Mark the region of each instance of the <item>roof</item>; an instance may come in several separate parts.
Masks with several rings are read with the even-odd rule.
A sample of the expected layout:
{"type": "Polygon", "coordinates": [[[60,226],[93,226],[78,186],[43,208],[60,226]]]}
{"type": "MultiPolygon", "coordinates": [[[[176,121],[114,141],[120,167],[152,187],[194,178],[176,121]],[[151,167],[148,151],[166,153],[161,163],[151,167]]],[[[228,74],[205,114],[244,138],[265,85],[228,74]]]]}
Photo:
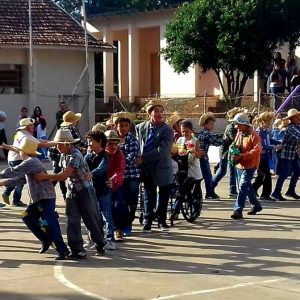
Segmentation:
{"type": "MultiPolygon", "coordinates": [[[[80,48],[85,46],[85,36],[83,27],[66,12],[53,2],[50,0],[32,0],[32,25],[33,45],[38,46],[71,47],[76,47],[80,48]]],[[[28,0],[0,0],[0,45],[27,46],[29,45],[29,7],[28,0]]],[[[88,36],[89,48],[92,48],[106,51],[113,50],[114,47],[109,44],[98,40],[89,34],[88,36]]]]}

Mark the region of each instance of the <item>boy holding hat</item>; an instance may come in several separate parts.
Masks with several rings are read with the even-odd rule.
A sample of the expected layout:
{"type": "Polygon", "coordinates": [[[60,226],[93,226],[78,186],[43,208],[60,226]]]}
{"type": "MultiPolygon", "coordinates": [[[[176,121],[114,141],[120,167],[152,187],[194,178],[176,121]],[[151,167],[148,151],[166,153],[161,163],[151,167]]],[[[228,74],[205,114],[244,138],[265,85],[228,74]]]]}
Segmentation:
{"type": "Polygon", "coordinates": [[[299,156],[297,150],[299,146],[300,134],[300,112],[293,108],[288,111],[288,116],[282,120],[289,120],[290,122],[287,128],[284,138],[282,142],[282,146],[281,150],[278,154],[278,164],[277,171],[279,175],[277,181],[275,188],[271,196],[275,201],[284,201],[286,200],[281,193],[284,182],[289,175],[292,170],[292,174],[288,190],[285,195],[292,198],[296,199],[300,199],[300,196],[296,194],[295,190],[299,176],[300,172],[299,156]]]}
{"type": "Polygon", "coordinates": [[[132,229],[132,224],[135,218],[135,214],[138,202],[139,186],[140,169],[135,165],[135,159],[137,158],[139,151],[139,146],[138,142],[136,138],[130,131],[130,127],[133,121],[133,117],[130,113],[126,112],[120,112],[113,115],[113,120],[115,124],[116,130],[120,139],[119,148],[124,155],[126,164],[125,167],[124,181],[123,185],[124,189],[124,196],[129,209],[130,221],[124,232],[126,234],[130,234],[132,229]]]}
{"type": "Polygon", "coordinates": [[[156,206],[156,213],[158,220],[158,225],[161,231],[168,231],[169,227],[166,222],[168,202],[172,191],[173,175],[173,167],[171,155],[171,150],[173,142],[173,131],[171,127],[165,123],[164,113],[165,103],[159,99],[152,99],[146,104],[145,109],[151,119],[136,126],[137,139],[138,139],[140,147],[140,154],[135,161],[137,165],[141,167],[142,179],[144,183],[144,222],[143,232],[151,232],[152,223],[154,219],[154,209],[156,206]],[[159,192],[157,196],[157,188],[159,188],[159,192]]]}
{"type": "Polygon", "coordinates": [[[17,186],[26,182],[24,176],[25,174],[29,187],[30,201],[29,205],[23,214],[23,221],[31,231],[42,243],[42,247],[39,252],[41,254],[47,251],[52,243],[58,254],[55,259],[58,260],[65,259],[69,252],[63,240],[60,228],[55,211],[55,191],[51,182],[47,180],[39,182],[35,180],[34,175],[39,173],[47,175],[47,173],[41,162],[37,157],[41,153],[37,152],[38,142],[36,139],[24,136],[15,150],[18,150],[22,161],[19,165],[3,170],[0,176],[2,178],[13,178],[0,182],[0,186],[17,186]],[[47,232],[42,230],[40,224],[40,219],[47,222],[47,232]]]}
{"type": "Polygon", "coordinates": [[[74,143],[78,142],[79,139],[74,139],[69,129],[62,128],[57,131],[53,141],[58,144],[57,149],[63,156],[62,164],[63,168],[62,172],[58,174],[48,174],[42,173],[35,175],[35,179],[39,181],[47,180],[54,181],[67,181],[66,209],[67,221],[67,232],[68,244],[71,250],[69,257],[77,259],[86,258],[86,252],[83,246],[83,241],[81,231],[81,217],[83,220],[84,224],[90,233],[91,240],[95,243],[97,252],[96,255],[103,255],[105,252],[103,248],[104,245],[103,228],[101,217],[99,213],[98,205],[96,196],[88,166],[79,150],[74,147],[74,143]]]}
{"type": "Polygon", "coordinates": [[[222,145],[223,141],[223,134],[215,134],[211,132],[214,128],[215,120],[213,113],[209,112],[204,114],[200,117],[199,124],[200,127],[203,127],[198,137],[200,145],[200,149],[205,153],[200,159],[200,164],[202,175],[204,179],[206,191],[205,199],[219,199],[220,197],[215,193],[214,188],[208,155],[207,156],[208,150],[210,145],[217,146],[222,145]]]}
{"type": "Polygon", "coordinates": [[[256,194],[251,184],[252,179],[255,172],[259,165],[262,148],[259,136],[253,129],[250,123],[248,115],[243,113],[239,113],[235,115],[234,120],[238,131],[235,140],[235,144],[240,150],[240,154],[234,156],[233,159],[236,163],[236,167],[238,183],[238,194],[233,213],[231,216],[232,219],[239,219],[243,218],[243,211],[247,197],[248,197],[249,201],[252,206],[247,215],[254,215],[262,210],[262,207],[257,199],[256,194]]]}

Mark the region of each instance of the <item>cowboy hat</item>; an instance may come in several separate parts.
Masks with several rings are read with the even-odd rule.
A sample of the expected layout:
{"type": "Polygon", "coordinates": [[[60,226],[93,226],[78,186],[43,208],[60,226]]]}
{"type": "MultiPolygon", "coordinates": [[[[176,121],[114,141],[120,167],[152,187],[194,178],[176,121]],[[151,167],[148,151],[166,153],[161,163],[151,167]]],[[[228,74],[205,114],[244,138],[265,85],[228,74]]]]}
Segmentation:
{"type": "Polygon", "coordinates": [[[150,100],[146,103],[146,104],[143,109],[145,111],[149,114],[151,111],[155,106],[159,106],[163,108],[164,110],[165,108],[165,104],[162,100],[158,99],[152,99],[150,100]]]}
{"type": "Polygon", "coordinates": [[[81,113],[76,113],[76,114],[72,111],[66,111],[68,112],[64,113],[63,117],[63,121],[61,125],[61,127],[63,127],[71,125],[80,120],[82,115],[81,113]]]}
{"type": "Polygon", "coordinates": [[[278,127],[282,124],[283,120],[280,118],[279,118],[275,119],[275,120],[272,127],[275,128],[280,128],[278,127]]]}
{"type": "Polygon", "coordinates": [[[288,120],[295,116],[296,116],[300,115],[300,113],[297,109],[293,108],[289,110],[287,114],[287,117],[283,118],[283,120],[288,120]]]}
{"type": "Polygon", "coordinates": [[[181,117],[178,112],[174,112],[171,116],[166,119],[166,124],[167,124],[171,127],[172,127],[179,121],[185,119],[181,117]]]}
{"type": "Polygon", "coordinates": [[[107,128],[104,124],[100,123],[96,123],[92,128],[92,131],[97,131],[104,132],[108,129],[107,128]]]}
{"type": "Polygon", "coordinates": [[[70,130],[66,128],[60,128],[62,129],[58,129],[53,140],[55,142],[59,144],[69,143],[70,144],[75,143],[81,140],[79,138],[75,139],[74,139],[70,130]]]}
{"type": "Polygon", "coordinates": [[[231,122],[233,121],[234,117],[237,113],[243,112],[243,108],[237,107],[235,107],[233,108],[227,112],[226,116],[228,121],[231,122]]]}
{"type": "Polygon", "coordinates": [[[22,130],[26,128],[27,126],[34,125],[35,121],[34,119],[30,118],[23,118],[25,119],[21,119],[19,122],[19,128],[18,126],[17,130],[22,130]]]}
{"type": "Polygon", "coordinates": [[[212,112],[208,112],[204,114],[200,117],[199,122],[199,126],[202,127],[208,118],[214,118],[214,116],[212,112]]]}
{"type": "Polygon", "coordinates": [[[107,130],[106,132],[105,130],[105,135],[107,138],[107,140],[115,140],[119,141],[120,139],[116,131],[114,130],[107,130]]]}
{"type": "Polygon", "coordinates": [[[38,147],[39,141],[34,138],[30,137],[25,137],[23,138],[22,138],[19,144],[16,148],[24,152],[25,154],[30,155],[38,156],[42,154],[36,151],[38,147]]]}
{"type": "Polygon", "coordinates": [[[121,119],[125,119],[129,120],[130,124],[132,123],[133,119],[133,115],[131,113],[127,112],[118,112],[112,115],[112,117],[113,123],[115,124],[121,119]]]}
{"type": "Polygon", "coordinates": [[[290,123],[290,120],[286,119],[288,120],[281,120],[280,124],[278,126],[279,129],[283,129],[287,127],[290,123]]]}
{"type": "Polygon", "coordinates": [[[233,122],[237,124],[243,125],[252,126],[250,123],[248,115],[244,113],[239,113],[235,115],[233,122]]]}
{"type": "Polygon", "coordinates": [[[270,112],[263,112],[252,121],[255,121],[256,124],[259,124],[263,122],[271,122],[274,118],[274,113],[270,112]]]}

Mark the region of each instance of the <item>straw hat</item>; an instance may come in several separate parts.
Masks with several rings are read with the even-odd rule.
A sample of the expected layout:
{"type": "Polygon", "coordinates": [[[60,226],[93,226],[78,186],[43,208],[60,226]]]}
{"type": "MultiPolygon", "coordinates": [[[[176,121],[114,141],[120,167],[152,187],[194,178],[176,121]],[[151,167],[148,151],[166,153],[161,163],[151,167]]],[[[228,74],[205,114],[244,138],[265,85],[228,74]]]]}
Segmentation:
{"type": "Polygon", "coordinates": [[[25,119],[21,119],[19,122],[19,128],[18,126],[17,130],[22,130],[26,128],[27,126],[34,125],[35,121],[34,119],[30,118],[23,118],[25,119]]]}
{"type": "Polygon", "coordinates": [[[237,124],[251,126],[249,119],[249,116],[247,114],[243,113],[239,113],[235,115],[233,122],[237,124]]]}
{"type": "Polygon", "coordinates": [[[30,155],[38,156],[42,154],[38,152],[37,153],[37,149],[39,142],[39,141],[34,138],[29,137],[25,137],[21,139],[20,143],[17,148],[25,153],[25,154],[30,155]]]}
{"type": "Polygon", "coordinates": [[[106,132],[105,130],[105,135],[107,138],[107,140],[115,140],[119,141],[120,139],[116,131],[114,130],[107,130],[106,132]]]}
{"type": "Polygon", "coordinates": [[[104,124],[100,123],[96,123],[92,128],[92,131],[97,131],[104,132],[108,129],[107,128],[104,124]]]}
{"type": "Polygon", "coordinates": [[[114,126],[115,125],[113,121],[112,117],[106,121],[105,124],[107,126],[114,126]]]}
{"type": "Polygon", "coordinates": [[[113,123],[115,124],[119,121],[117,120],[124,119],[128,119],[130,123],[131,124],[133,120],[133,115],[131,113],[127,112],[119,112],[112,115],[112,117],[113,123]]]}
{"type": "Polygon", "coordinates": [[[233,108],[227,112],[226,116],[229,122],[232,122],[234,118],[234,116],[238,113],[243,112],[243,108],[237,107],[235,107],[233,108]]]}
{"type": "Polygon", "coordinates": [[[289,110],[287,115],[288,116],[282,119],[284,120],[288,120],[295,116],[296,116],[300,115],[300,113],[297,109],[293,108],[289,110]]]}
{"type": "Polygon", "coordinates": [[[178,112],[174,112],[171,116],[166,119],[166,123],[171,127],[172,127],[179,121],[185,119],[181,117],[178,112]]]}
{"type": "Polygon", "coordinates": [[[289,127],[287,126],[291,123],[290,122],[287,118],[287,120],[281,120],[280,125],[279,123],[278,128],[282,130],[283,129],[287,127],[289,127]]]}
{"type": "Polygon", "coordinates": [[[259,124],[263,122],[269,122],[267,121],[271,122],[274,118],[274,113],[270,112],[263,112],[258,116],[254,119],[254,120],[256,124],[259,124]]]}
{"type": "Polygon", "coordinates": [[[146,104],[143,109],[149,114],[151,109],[156,106],[159,106],[163,108],[164,110],[165,108],[165,104],[162,100],[158,99],[153,99],[149,100],[146,104]]]}
{"type": "Polygon", "coordinates": [[[55,142],[59,144],[69,143],[70,144],[75,143],[81,140],[79,138],[75,139],[74,139],[70,130],[66,128],[60,128],[62,129],[58,129],[53,140],[55,142]]]}
{"type": "Polygon", "coordinates": [[[208,112],[204,114],[200,117],[199,122],[199,126],[202,127],[208,118],[212,117],[213,119],[214,117],[214,116],[212,112],[208,112]]]}
{"type": "Polygon", "coordinates": [[[71,125],[76,122],[80,120],[82,115],[81,113],[76,113],[76,114],[72,111],[66,111],[68,112],[64,113],[63,118],[63,123],[62,121],[61,127],[63,127],[71,125]]]}
{"type": "Polygon", "coordinates": [[[279,118],[275,119],[275,120],[272,127],[275,128],[280,128],[278,127],[282,124],[283,120],[280,118],[279,118]]]}

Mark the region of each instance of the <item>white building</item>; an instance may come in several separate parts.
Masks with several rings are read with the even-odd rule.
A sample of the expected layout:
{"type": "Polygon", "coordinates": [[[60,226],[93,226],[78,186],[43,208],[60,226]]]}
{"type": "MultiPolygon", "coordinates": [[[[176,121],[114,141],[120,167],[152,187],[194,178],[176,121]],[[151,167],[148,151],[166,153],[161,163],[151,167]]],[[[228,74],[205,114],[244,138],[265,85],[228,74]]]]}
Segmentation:
{"type": "Polygon", "coordinates": [[[70,102],[69,108],[77,112],[83,110],[83,119],[80,126],[83,133],[95,122],[95,91],[94,56],[95,52],[107,51],[111,52],[114,48],[110,45],[102,42],[89,35],[89,46],[88,50],[89,64],[88,72],[79,80],[86,65],[85,42],[84,28],[50,0],[32,0],[32,25],[33,47],[33,57],[32,74],[30,66],[28,0],[0,0],[0,109],[6,112],[7,116],[6,133],[10,142],[13,135],[21,108],[26,106],[31,114],[35,106],[40,106],[48,124],[47,131],[51,132],[55,124],[55,114],[59,106],[60,97],[64,95],[71,95],[75,87],[79,83],[75,93],[77,97],[70,102]]]}

